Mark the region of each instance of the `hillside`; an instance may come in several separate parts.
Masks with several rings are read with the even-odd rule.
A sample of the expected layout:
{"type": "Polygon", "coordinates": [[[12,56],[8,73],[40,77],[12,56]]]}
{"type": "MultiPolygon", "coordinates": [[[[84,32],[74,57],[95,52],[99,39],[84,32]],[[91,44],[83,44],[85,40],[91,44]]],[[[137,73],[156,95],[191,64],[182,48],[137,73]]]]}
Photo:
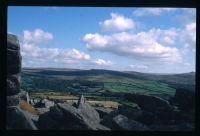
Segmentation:
{"type": "Polygon", "coordinates": [[[185,88],[194,91],[195,85],[195,73],[190,73],[167,75],[162,75],[150,74],[135,72],[125,72],[106,70],[91,69],[91,70],[67,69],[50,68],[46,69],[42,68],[34,69],[30,68],[22,69],[22,79],[21,88],[25,90],[30,92],[39,91],[44,91],[69,92],[75,94],[85,94],[88,96],[110,96],[122,93],[135,93],[153,95],[165,98],[167,99],[173,96],[176,88],[185,88]]]}

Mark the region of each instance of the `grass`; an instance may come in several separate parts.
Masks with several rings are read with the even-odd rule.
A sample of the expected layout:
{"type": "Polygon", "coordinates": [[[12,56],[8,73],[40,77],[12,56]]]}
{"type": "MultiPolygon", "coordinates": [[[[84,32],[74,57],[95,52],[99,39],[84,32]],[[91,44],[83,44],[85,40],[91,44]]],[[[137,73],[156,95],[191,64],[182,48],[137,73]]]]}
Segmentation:
{"type": "Polygon", "coordinates": [[[78,99],[78,97],[76,96],[65,93],[59,92],[39,92],[41,93],[38,92],[36,93],[30,93],[30,97],[33,98],[39,98],[43,99],[48,97],[49,99],[56,100],[71,100],[78,99]]]}
{"type": "MultiPolygon", "coordinates": [[[[147,75],[143,74],[138,75],[145,78],[139,78],[124,76],[116,75],[111,73],[109,74],[103,74],[99,75],[88,73],[88,75],[72,75],[68,76],[64,75],[54,75],[48,76],[47,72],[46,75],[30,75],[22,74],[22,86],[25,89],[23,90],[33,92],[32,97],[46,98],[47,96],[51,99],[62,100],[77,100],[80,94],[82,94],[89,100],[96,100],[105,101],[109,100],[114,101],[113,99],[107,97],[113,96],[108,94],[127,93],[134,93],[150,95],[157,96],[168,99],[169,97],[173,97],[175,93],[175,87],[168,83],[161,81],[165,80],[176,83],[178,81],[185,84],[191,84],[193,82],[187,82],[187,78],[188,79],[193,81],[193,78],[186,76],[187,77],[173,76],[147,75]],[[64,92],[69,92],[74,95],[71,95],[64,92]]],[[[183,86],[182,84],[179,86],[183,86]]],[[[31,71],[28,72],[31,73],[31,71]]]]}
{"type": "Polygon", "coordinates": [[[163,96],[173,96],[175,93],[175,89],[172,88],[167,85],[168,84],[161,83],[154,81],[150,81],[132,80],[112,80],[110,81],[108,83],[108,81],[104,83],[104,89],[113,92],[127,92],[131,93],[131,92],[135,93],[144,94],[163,94],[163,96]]]}
{"type": "Polygon", "coordinates": [[[120,103],[113,101],[86,101],[91,105],[97,107],[101,107],[112,108],[117,109],[119,105],[122,105],[120,103]]]}

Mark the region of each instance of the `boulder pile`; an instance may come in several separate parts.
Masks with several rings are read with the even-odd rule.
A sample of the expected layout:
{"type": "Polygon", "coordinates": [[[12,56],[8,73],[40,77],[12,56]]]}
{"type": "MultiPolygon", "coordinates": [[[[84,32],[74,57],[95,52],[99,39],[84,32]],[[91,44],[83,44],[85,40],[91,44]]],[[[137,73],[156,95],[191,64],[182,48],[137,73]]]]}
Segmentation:
{"type": "Polygon", "coordinates": [[[59,103],[50,108],[50,111],[44,114],[40,115],[38,123],[39,128],[42,129],[55,129],[74,130],[110,130],[110,129],[100,124],[100,118],[98,112],[91,106],[87,103],[83,95],[81,96],[80,97],[78,103],[74,106],[67,103],[59,103]]]}

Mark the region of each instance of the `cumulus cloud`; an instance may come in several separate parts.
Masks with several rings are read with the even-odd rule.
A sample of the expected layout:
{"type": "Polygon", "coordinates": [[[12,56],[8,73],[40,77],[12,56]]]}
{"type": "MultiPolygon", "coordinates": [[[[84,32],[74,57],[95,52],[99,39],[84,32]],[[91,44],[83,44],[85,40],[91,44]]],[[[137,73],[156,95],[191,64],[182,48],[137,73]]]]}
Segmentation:
{"type": "Polygon", "coordinates": [[[76,49],[70,49],[52,48],[43,48],[39,46],[42,43],[46,43],[53,39],[53,34],[52,34],[48,32],[44,32],[44,31],[40,29],[37,29],[32,32],[30,31],[24,31],[23,37],[21,43],[21,52],[23,59],[23,64],[33,64],[34,61],[35,63],[35,64],[40,62],[43,63],[52,63],[52,62],[68,64],[66,63],[77,63],[80,61],[88,61],[91,59],[90,55],[80,51],[76,49]]]}
{"type": "Polygon", "coordinates": [[[22,61],[23,66],[54,66],[52,67],[61,66],[66,66],[66,64],[78,64],[82,63],[95,65],[98,66],[109,66],[113,64],[112,62],[108,60],[98,59],[93,59],[89,54],[85,53],[73,48],[73,49],[50,48],[43,48],[39,46],[40,43],[44,43],[49,40],[51,40],[52,39],[48,37],[52,37],[54,36],[51,34],[52,36],[48,36],[51,33],[47,32],[42,31],[44,30],[38,29],[32,32],[30,31],[24,31],[24,34],[21,43],[21,52],[23,59],[23,63],[22,61]],[[43,36],[39,38],[37,36],[38,33],[40,35],[41,33],[46,34],[48,35],[46,36],[43,36]],[[41,31],[36,31],[39,30],[41,31]],[[36,41],[33,40],[35,39],[36,41]]]}
{"type": "Polygon", "coordinates": [[[22,42],[27,43],[36,43],[37,46],[39,43],[46,43],[52,40],[53,39],[53,35],[51,33],[43,31],[42,29],[36,29],[32,32],[27,30],[24,31],[23,38],[24,41],[22,42]]]}
{"type": "MultiPolygon", "coordinates": [[[[152,33],[153,31],[154,30],[147,32],[142,32],[135,34],[131,34],[126,32],[116,33],[109,35],[91,34],[87,34],[83,37],[83,41],[86,42],[86,47],[90,50],[95,50],[99,51],[110,52],[117,55],[124,56],[130,56],[136,59],[152,60],[161,61],[172,63],[182,62],[182,57],[180,53],[178,48],[175,47],[165,46],[159,43],[156,39],[152,33]]],[[[171,33],[167,33],[164,35],[171,35],[171,33]]]]}
{"type": "Polygon", "coordinates": [[[174,44],[177,37],[178,36],[177,29],[173,28],[165,29],[153,28],[149,30],[148,34],[152,37],[157,41],[162,44],[167,45],[174,44]]]}
{"type": "Polygon", "coordinates": [[[41,60],[51,61],[65,63],[74,63],[80,61],[85,61],[90,60],[90,55],[87,54],[83,52],[81,52],[75,49],[68,49],[50,48],[40,48],[37,46],[25,44],[23,44],[22,47],[22,56],[23,58],[27,58],[41,60]]]}
{"type": "Polygon", "coordinates": [[[131,29],[135,27],[135,23],[132,19],[124,17],[125,16],[115,13],[111,13],[111,19],[106,20],[102,22],[99,22],[99,23],[101,27],[104,31],[122,31],[131,29]]]}
{"type": "Polygon", "coordinates": [[[177,8],[139,8],[135,10],[134,9],[133,15],[138,16],[143,16],[152,15],[157,16],[163,14],[161,13],[169,12],[177,10],[177,8]]]}
{"type": "Polygon", "coordinates": [[[186,25],[185,24],[185,29],[181,30],[180,29],[181,36],[180,34],[180,39],[182,42],[185,48],[190,49],[194,51],[196,50],[196,24],[197,23],[193,22],[191,23],[190,23],[186,25]]]}
{"type": "Polygon", "coordinates": [[[91,62],[98,65],[105,65],[106,66],[114,64],[110,61],[107,61],[102,59],[98,59],[91,62]]]}

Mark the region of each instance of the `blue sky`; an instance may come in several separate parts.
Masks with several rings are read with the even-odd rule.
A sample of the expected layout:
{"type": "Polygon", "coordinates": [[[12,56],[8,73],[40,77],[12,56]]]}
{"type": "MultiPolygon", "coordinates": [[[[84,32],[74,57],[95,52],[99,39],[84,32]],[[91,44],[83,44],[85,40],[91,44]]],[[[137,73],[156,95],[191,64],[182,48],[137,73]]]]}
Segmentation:
{"type": "Polygon", "coordinates": [[[182,9],[172,8],[105,8],[101,7],[97,8],[81,7],[8,7],[8,32],[19,36],[20,41],[23,67],[45,67],[91,69],[107,69],[123,71],[135,71],[153,73],[181,73],[195,71],[196,33],[196,10],[183,8],[182,9]]]}

